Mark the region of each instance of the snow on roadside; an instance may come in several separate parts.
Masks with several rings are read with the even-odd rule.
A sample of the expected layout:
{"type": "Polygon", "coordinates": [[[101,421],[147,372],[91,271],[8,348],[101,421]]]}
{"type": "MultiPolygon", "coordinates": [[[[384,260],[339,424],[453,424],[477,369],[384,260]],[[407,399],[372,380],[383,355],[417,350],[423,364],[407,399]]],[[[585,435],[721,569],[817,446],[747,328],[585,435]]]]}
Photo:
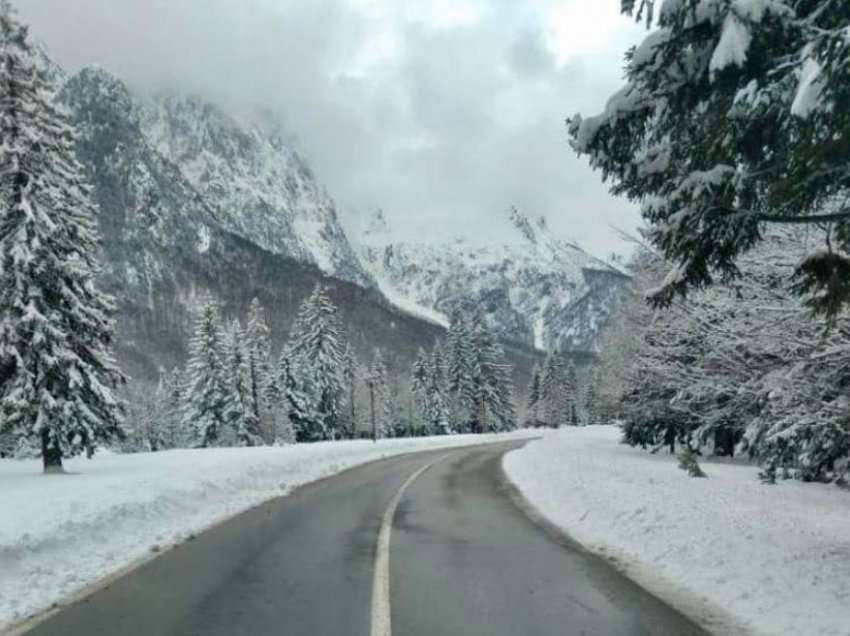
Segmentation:
{"type": "Polygon", "coordinates": [[[336,442],[283,447],[183,450],[131,455],[97,455],[93,460],[75,459],[65,462],[69,475],[43,476],[37,461],[0,460],[0,630],[74,594],[85,587],[151,553],[155,546],[165,547],[262,502],[291,492],[295,487],[370,461],[408,452],[479,444],[528,436],[521,432],[507,435],[461,436],[393,440],[336,442]]]}
{"type": "Polygon", "coordinates": [[[506,473],[536,510],[592,551],[605,556],[632,578],[719,634],[743,633],[812,636],[848,636],[850,632],[850,493],[829,485],[784,482],[772,487],[759,482],[756,467],[742,463],[705,461],[701,463],[709,479],[690,479],[668,454],[654,455],[619,444],[619,431],[612,427],[592,427],[548,432],[544,439],[508,454],[503,461],[506,473]]]}

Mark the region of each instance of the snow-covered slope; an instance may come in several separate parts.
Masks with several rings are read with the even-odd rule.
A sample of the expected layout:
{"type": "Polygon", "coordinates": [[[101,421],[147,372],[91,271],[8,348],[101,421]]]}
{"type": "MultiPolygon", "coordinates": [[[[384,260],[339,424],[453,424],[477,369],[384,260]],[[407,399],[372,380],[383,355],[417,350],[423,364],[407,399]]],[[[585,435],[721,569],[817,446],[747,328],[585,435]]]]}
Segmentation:
{"type": "Polygon", "coordinates": [[[389,299],[442,321],[461,303],[472,302],[484,309],[493,325],[504,338],[523,342],[541,349],[560,348],[578,351],[595,351],[597,337],[628,278],[574,244],[553,237],[542,218],[533,224],[517,210],[512,209],[511,219],[517,231],[517,240],[503,244],[475,245],[462,239],[440,244],[392,242],[390,229],[382,212],[377,211],[356,241],[364,263],[389,299]]]}
{"type": "Polygon", "coordinates": [[[217,106],[194,97],[164,95],[154,99],[138,99],[136,106],[140,128],[152,147],[179,168],[183,175],[214,210],[225,228],[273,253],[287,256],[304,263],[316,264],[326,274],[365,286],[373,284],[361,265],[338,220],[336,206],[333,200],[317,180],[304,160],[284,139],[280,130],[274,125],[232,117],[217,106]]]}

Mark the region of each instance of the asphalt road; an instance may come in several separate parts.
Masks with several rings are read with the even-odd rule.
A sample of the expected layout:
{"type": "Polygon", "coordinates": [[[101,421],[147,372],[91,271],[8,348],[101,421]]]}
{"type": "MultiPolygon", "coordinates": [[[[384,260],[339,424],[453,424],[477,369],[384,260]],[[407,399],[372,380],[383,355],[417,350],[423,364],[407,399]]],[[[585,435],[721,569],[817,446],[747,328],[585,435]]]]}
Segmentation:
{"type": "Polygon", "coordinates": [[[199,635],[374,636],[377,632],[399,636],[556,636],[590,635],[705,636],[693,623],[614,571],[605,561],[589,555],[555,532],[530,520],[500,469],[501,454],[521,444],[513,443],[410,455],[372,463],[307,486],[232,519],[171,550],[52,616],[27,633],[33,636],[176,636],[199,635]],[[387,568],[386,599],[379,603],[375,573],[387,568]],[[389,550],[376,560],[377,541],[385,518],[389,550]],[[376,613],[387,613],[379,631],[376,613]],[[411,481],[413,475],[427,465],[427,469],[411,481]]]}

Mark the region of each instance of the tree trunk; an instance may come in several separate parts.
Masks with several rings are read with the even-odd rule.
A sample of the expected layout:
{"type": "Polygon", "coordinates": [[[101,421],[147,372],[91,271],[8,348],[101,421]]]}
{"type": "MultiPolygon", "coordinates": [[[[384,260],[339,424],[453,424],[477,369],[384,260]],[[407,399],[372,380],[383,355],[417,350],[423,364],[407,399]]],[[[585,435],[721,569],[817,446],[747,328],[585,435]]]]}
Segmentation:
{"type": "Polygon", "coordinates": [[[62,452],[58,445],[50,443],[49,434],[46,430],[42,432],[41,438],[43,465],[44,474],[51,474],[63,472],[62,459],[62,452]]]}
{"type": "Polygon", "coordinates": [[[350,429],[350,439],[356,439],[357,430],[356,407],[355,398],[356,400],[355,385],[353,379],[350,385],[349,399],[350,405],[350,416],[351,420],[350,429]]]}
{"type": "Polygon", "coordinates": [[[480,398],[479,407],[479,419],[476,433],[482,434],[486,431],[486,427],[487,409],[485,400],[483,394],[480,398]]]}
{"type": "Polygon", "coordinates": [[[370,393],[371,419],[372,434],[372,438],[373,442],[377,442],[377,428],[375,410],[374,383],[370,381],[368,385],[370,393]]]}

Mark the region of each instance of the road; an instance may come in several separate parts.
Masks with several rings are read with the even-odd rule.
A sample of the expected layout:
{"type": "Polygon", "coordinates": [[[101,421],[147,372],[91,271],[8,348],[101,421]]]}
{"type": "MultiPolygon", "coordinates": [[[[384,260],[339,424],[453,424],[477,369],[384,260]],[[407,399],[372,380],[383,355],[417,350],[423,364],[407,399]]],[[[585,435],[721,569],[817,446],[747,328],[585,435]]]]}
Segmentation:
{"type": "Polygon", "coordinates": [[[613,570],[605,561],[587,554],[557,533],[532,521],[501,473],[501,456],[522,443],[511,443],[402,456],[365,465],[301,488],[289,496],[266,503],[177,546],[84,599],[56,613],[26,633],[32,636],[186,636],[190,635],[385,636],[508,636],[589,635],[706,636],[697,626],[613,570]]]}

